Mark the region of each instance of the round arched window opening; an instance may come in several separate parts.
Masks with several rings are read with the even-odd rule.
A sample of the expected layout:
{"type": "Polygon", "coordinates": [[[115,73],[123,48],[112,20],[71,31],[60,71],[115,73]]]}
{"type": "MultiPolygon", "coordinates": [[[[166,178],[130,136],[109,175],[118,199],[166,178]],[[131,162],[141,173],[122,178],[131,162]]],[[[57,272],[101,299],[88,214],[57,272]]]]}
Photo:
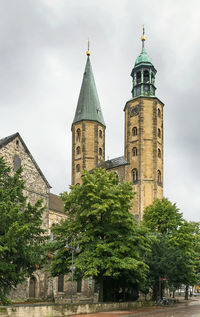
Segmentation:
{"type": "Polygon", "coordinates": [[[79,155],[80,155],[81,151],[80,146],[78,146],[76,150],[76,154],[79,155]]]}
{"type": "Polygon", "coordinates": [[[133,156],[137,156],[137,147],[133,147],[132,152],[133,156]]]}
{"type": "Polygon", "coordinates": [[[161,138],[161,131],[158,127],[158,137],[161,138]]]}
{"type": "Polygon", "coordinates": [[[80,172],[80,164],[77,164],[76,167],[76,171],[77,173],[80,172]]]}
{"type": "Polygon", "coordinates": [[[21,160],[19,156],[17,155],[15,155],[13,159],[13,169],[15,173],[20,167],[21,165],[21,160]]]}
{"type": "Polygon", "coordinates": [[[132,135],[135,136],[137,136],[137,127],[133,127],[132,131],[132,135]]]}
{"type": "Polygon", "coordinates": [[[161,181],[161,171],[159,169],[157,172],[157,181],[160,185],[161,181]]]}
{"type": "Polygon", "coordinates": [[[81,130],[78,128],[76,132],[76,141],[80,142],[81,138],[81,130]]]}
{"type": "Polygon", "coordinates": [[[132,170],[132,174],[133,184],[136,183],[137,183],[138,179],[138,172],[136,168],[132,170]]]}

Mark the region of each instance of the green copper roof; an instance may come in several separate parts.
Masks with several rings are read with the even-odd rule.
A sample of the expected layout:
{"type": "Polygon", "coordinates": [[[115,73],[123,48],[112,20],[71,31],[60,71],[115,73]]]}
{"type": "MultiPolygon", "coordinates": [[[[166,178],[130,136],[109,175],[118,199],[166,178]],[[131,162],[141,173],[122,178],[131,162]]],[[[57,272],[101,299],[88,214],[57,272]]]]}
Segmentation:
{"type": "Polygon", "coordinates": [[[150,63],[152,66],[152,60],[148,55],[145,49],[144,42],[143,40],[142,42],[142,50],[140,54],[137,58],[135,63],[135,67],[143,64],[145,65],[149,65],[150,63]]]}
{"type": "Polygon", "coordinates": [[[94,78],[89,56],[88,56],[87,60],[81,88],[75,115],[73,122],[74,123],[81,121],[86,120],[96,121],[105,126],[105,124],[102,113],[98,96],[94,78]]]}

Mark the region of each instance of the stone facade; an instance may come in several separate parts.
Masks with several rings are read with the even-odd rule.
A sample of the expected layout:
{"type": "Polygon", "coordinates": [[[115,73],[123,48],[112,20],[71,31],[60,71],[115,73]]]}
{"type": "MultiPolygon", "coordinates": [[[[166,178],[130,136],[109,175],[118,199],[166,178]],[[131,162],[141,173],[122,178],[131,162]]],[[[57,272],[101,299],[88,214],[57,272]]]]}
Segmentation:
{"type": "Polygon", "coordinates": [[[163,103],[157,98],[140,97],[127,102],[124,110],[125,112],[125,158],[130,164],[126,166],[125,179],[133,183],[133,189],[136,193],[133,206],[132,213],[136,215],[141,219],[144,208],[151,204],[156,198],[162,198],[163,194],[163,103]]]}
{"type": "Polygon", "coordinates": [[[72,184],[77,184],[77,183],[81,184],[81,177],[83,169],[91,170],[92,169],[103,161],[105,160],[105,127],[99,123],[94,121],[81,121],[72,125],[72,184]]]}

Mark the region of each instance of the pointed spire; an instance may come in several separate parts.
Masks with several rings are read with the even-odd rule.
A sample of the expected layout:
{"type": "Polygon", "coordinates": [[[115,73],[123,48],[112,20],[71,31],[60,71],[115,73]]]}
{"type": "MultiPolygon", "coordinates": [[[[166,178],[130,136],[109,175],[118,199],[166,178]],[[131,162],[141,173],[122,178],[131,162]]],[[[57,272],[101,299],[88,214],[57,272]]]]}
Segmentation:
{"type": "Polygon", "coordinates": [[[142,49],[140,54],[137,58],[135,64],[136,67],[139,64],[143,64],[141,63],[147,64],[145,63],[150,64],[152,64],[152,60],[151,59],[148,55],[145,49],[145,47],[144,43],[146,39],[144,25],[143,26],[143,32],[141,37],[142,45],[142,49]]]}
{"type": "Polygon", "coordinates": [[[80,92],[77,106],[75,116],[73,122],[73,124],[77,122],[84,121],[82,120],[96,121],[105,126],[105,124],[102,113],[98,96],[94,78],[91,64],[90,60],[89,41],[88,42],[88,49],[86,53],[87,57],[87,60],[82,83],[80,92]]]}

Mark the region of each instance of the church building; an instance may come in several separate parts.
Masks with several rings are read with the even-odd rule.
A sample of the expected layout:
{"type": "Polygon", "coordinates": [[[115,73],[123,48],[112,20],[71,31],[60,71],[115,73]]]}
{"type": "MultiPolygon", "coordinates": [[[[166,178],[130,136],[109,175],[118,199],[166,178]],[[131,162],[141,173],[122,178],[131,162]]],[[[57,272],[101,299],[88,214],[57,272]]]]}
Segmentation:
{"type": "Polygon", "coordinates": [[[132,82],[132,98],[126,102],[124,107],[125,119],[125,136],[124,153],[122,156],[105,161],[105,124],[98,96],[90,59],[90,50],[86,52],[87,56],[87,60],[75,115],[72,125],[72,184],[80,184],[83,169],[90,170],[98,166],[102,166],[109,171],[114,171],[119,177],[121,182],[125,180],[133,183],[133,191],[136,192],[133,203],[132,212],[138,220],[142,219],[143,212],[144,208],[153,203],[154,199],[163,197],[163,109],[164,105],[155,95],[156,90],[155,81],[156,71],[151,59],[148,55],[145,48],[145,36],[143,29],[143,34],[141,38],[142,48],[140,55],[136,59],[135,64],[131,72],[132,82]]]}

